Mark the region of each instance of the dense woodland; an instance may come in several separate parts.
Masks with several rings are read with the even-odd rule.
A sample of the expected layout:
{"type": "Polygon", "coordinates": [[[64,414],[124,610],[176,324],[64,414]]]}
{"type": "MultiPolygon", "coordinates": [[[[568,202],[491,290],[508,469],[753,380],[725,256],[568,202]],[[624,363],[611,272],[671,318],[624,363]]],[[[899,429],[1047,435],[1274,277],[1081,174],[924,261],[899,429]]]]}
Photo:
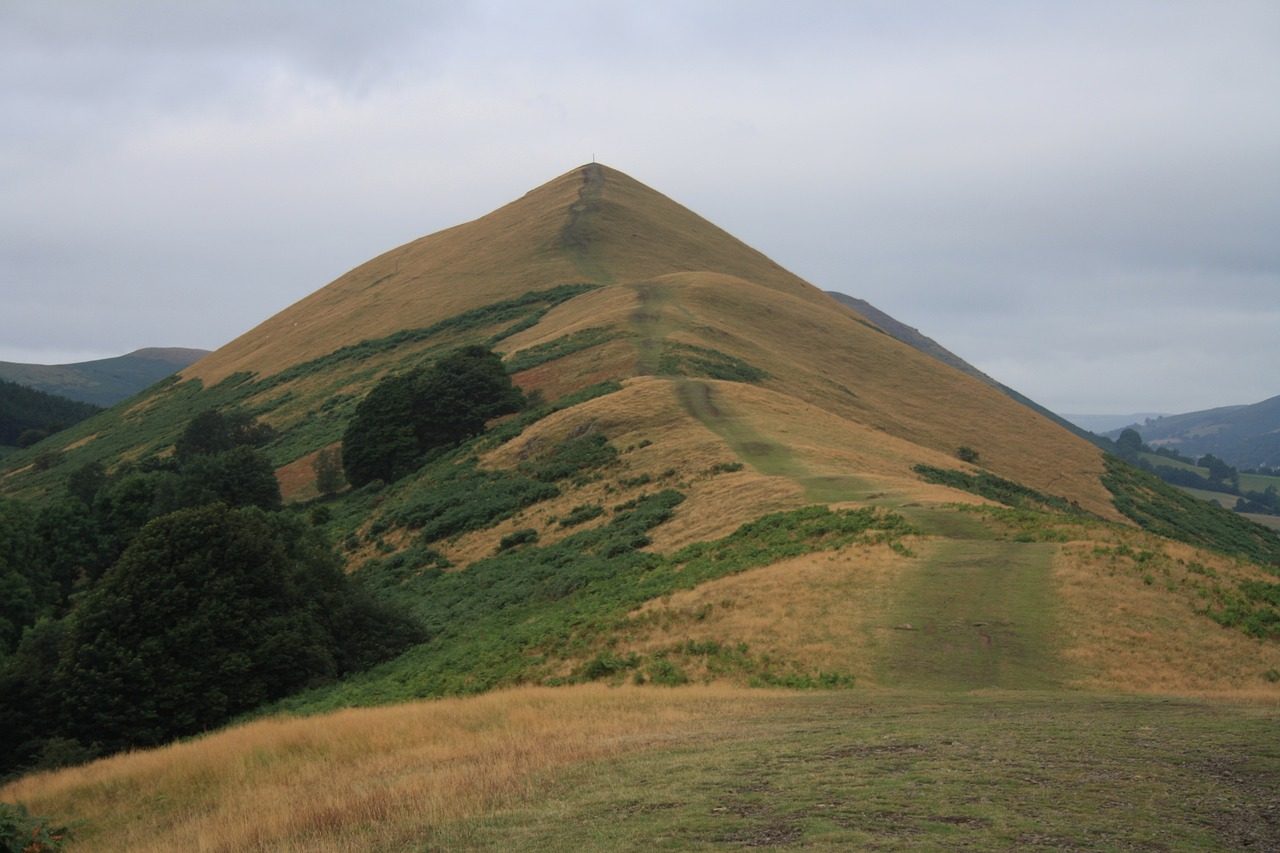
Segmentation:
{"type": "Polygon", "coordinates": [[[87,418],[102,410],[97,406],[72,400],[0,379],[0,445],[28,447],[51,434],[87,418]]]}
{"type": "MultiPolygon", "coordinates": [[[[369,667],[424,638],[421,624],[344,574],[342,559],[319,530],[327,511],[323,505],[308,513],[284,509],[272,464],[260,448],[276,437],[272,429],[239,409],[206,409],[190,420],[167,453],[107,470],[93,462],[68,473],[61,495],[41,506],[0,498],[0,775],[75,762],[120,749],[158,744],[208,729],[273,700],[369,667]]],[[[358,486],[393,480],[418,468],[434,453],[483,432],[487,421],[527,405],[494,352],[473,345],[449,352],[428,366],[382,379],[359,405],[344,436],[342,459],[334,451],[318,455],[315,470],[322,495],[339,491],[345,476],[358,486]]],[[[531,480],[545,493],[555,487],[531,480]]]]}
{"type": "Polygon", "coordinates": [[[0,498],[0,776],[33,767],[55,766],[130,747],[157,744],[215,726],[262,703],[366,667],[420,638],[418,628],[404,616],[375,601],[345,577],[340,559],[320,533],[296,513],[284,511],[271,463],[255,446],[270,437],[270,430],[243,413],[209,410],[192,419],[169,457],[121,466],[109,475],[95,463],[70,473],[62,496],[41,506],[0,498]]]}

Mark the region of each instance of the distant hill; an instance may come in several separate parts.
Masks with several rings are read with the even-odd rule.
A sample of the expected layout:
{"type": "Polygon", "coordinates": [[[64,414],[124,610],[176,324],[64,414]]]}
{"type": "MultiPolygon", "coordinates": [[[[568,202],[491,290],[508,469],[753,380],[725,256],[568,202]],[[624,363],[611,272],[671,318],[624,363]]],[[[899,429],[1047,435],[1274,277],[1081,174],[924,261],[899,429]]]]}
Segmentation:
{"type": "Polygon", "coordinates": [[[98,406],[76,401],[23,386],[16,383],[0,380],[0,445],[11,446],[17,445],[24,434],[33,431],[49,434],[70,426],[100,411],[98,406]]]}
{"type": "Polygon", "coordinates": [[[853,309],[895,339],[913,348],[969,375],[1000,391],[1012,399],[1030,408],[1080,437],[1096,443],[1096,439],[1088,430],[1044,407],[1022,394],[987,375],[915,328],[901,322],[864,300],[835,291],[826,291],[837,301],[853,309]]]}
{"type": "Polygon", "coordinates": [[[1082,414],[1064,413],[1062,416],[1080,427],[1100,435],[1122,429],[1136,423],[1167,416],[1167,413],[1149,412],[1126,414],[1082,414]]]}
{"type": "MultiPolygon", "coordinates": [[[[1280,467],[1280,395],[1251,405],[1230,406],[1163,417],[1133,425],[1146,443],[1155,446],[1168,446],[1188,456],[1197,458],[1209,453],[1238,468],[1280,467]]],[[[1115,429],[1111,437],[1118,436],[1121,429],[1115,429]]]]}
{"type": "Polygon", "coordinates": [[[63,397],[100,406],[110,406],[137,393],[164,378],[187,367],[208,354],[207,350],[188,348],[143,348],[122,356],[70,364],[52,365],[0,362],[0,378],[63,397]]]}

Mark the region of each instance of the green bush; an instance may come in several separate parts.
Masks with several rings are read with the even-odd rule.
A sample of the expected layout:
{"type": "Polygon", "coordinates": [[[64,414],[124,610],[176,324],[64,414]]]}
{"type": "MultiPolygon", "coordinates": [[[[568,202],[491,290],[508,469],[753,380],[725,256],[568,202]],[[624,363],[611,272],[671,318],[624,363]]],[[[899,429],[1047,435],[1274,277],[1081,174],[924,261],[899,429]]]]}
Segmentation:
{"type": "Polygon", "coordinates": [[[665,657],[658,657],[653,660],[646,669],[646,673],[649,683],[665,686],[679,686],[690,682],[687,674],[679,667],[665,657]]]}
{"type": "Polygon", "coordinates": [[[601,433],[592,433],[559,443],[547,454],[537,459],[523,462],[517,467],[519,471],[543,482],[553,482],[571,477],[580,480],[587,471],[611,465],[616,459],[619,453],[601,433]]]}
{"type": "Polygon", "coordinates": [[[554,484],[502,471],[481,471],[470,462],[451,466],[441,478],[433,480],[410,502],[390,515],[391,520],[402,526],[421,531],[422,542],[430,542],[463,532],[485,528],[510,517],[523,508],[560,495],[559,489],[554,484]]]}
{"type": "Polygon", "coordinates": [[[524,528],[515,531],[503,537],[500,541],[498,551],[505,551],[520,545],[531,544],[539,540],[538,532],[534,529],[530,528],[524,528]]]}
{"type": "Polygon", "coordinates": [[[1045,494],[1015,482],[997,476],[986,471],[971,474],[960,470],[944,469],[918,463],[912,469],[926,481],[974,493],[1014,508],[1054,510],[1075,515],[1087,514],[1076,505],[1060,497],[1045,494]]]}
{"type": "Polygon", "coordinates": [[[575,507],[563,518],[559,522],[560,527],[569,527],[578,525],[598,517],[604,513],[603,508],[597,504],[583,504],[575,507]]]}
{"type": "Polygon", "coordinates": [[[64,843],[70,836],[69,829],[51,823],[50,819],[32,816],[22,804],[0,803],[0,853],[55,853],[64,849],[64,843]]]}
{"type": "Polygon", "coordinates": [[[622,657],[609,650],[600,653],[591,659],[583,666],[578,674],[578,679],[586,681],[593,681],[614,676],[638,666],[639,658],[634,652],[622,657]]]}
{"type": "Polygon", "coordinates": [[[580,330],[545,343],[533,346],[520,351],[506,360],[506,369],[508,373],[515,374],[599,345],[614,339],[620,334],[616,330],[602,327],[594,327],[580,330]]]}

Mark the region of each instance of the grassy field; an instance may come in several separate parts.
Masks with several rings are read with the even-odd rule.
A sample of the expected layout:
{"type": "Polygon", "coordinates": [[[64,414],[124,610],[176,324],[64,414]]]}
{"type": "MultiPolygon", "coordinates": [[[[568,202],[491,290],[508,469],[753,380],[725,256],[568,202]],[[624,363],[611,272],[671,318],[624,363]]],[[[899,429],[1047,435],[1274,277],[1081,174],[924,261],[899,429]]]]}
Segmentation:
{"type": "MultiPolygon", "coordinates": [[[[1194,473],[1203,478],[1208,479],[1209,469],[1152,453],[1140,453],[1140,457],[1154,466],[1165,466],[1194,473]]],[[[1274,486],[1280,490],[1280,477],[1276,477],[1242,472],[1239,476],[1239,486],[1242,491],[1254,491],[1263,492],[1269,487],[1274,486]]]]}
{"type": "Polygon", "coordinates": [[[1245,513],[1244,516],[1253,521],[1276,530],[1280,530],[1280,516],[1249,513],[1245,513]]]}
{"type": "Polygon", "coordinates": [[[1274,849],[1280,844],[1280,707],[1267,705],[1057,692],[846,691],[799,694],[712,688],[641,689],[589,687],[519,691],[298,719],[263,721],[188,743],[106,760],[89,767],[32,777],[0,790],[0,797],[75,825],[78,850],[611,850],[758,847],[821,849],[1079,849],[1083,850],[1274,849]]]}
{"type": "Polygon", "coordinates": [[[1176,488],[1202,500],[1213,502],[1227,509],[1233,509],[1238,501],[1238,496],[1223,493],[1183,486],[1177,486],[1176,488]]]}

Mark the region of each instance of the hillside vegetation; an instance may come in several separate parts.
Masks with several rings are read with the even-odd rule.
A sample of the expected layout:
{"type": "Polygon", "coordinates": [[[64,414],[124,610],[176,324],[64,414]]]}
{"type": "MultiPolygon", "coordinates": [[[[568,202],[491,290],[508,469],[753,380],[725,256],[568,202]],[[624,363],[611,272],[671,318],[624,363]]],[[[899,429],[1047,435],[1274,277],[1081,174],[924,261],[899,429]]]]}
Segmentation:
{"type": "Polygon", "coordinates": [[[28,447],[50,435],[87,418],[99,411],[98,407],[40,391],[11,382],[0,380],[0,445],[12,447],[28,447]]]}
{"type": "MultiPolygon", "coordinates": [[[[928,696],[936,713],[904,748],[929,760],[928,779],[939,783],[966,761],[1015,762],[1055,699],[1085,691],[1198,694],[1268,704],[1280,697],[1280,536],[1129,467],[1006,393],[897,340],[691,212],[616,171],[592,164],[561,177],[488,216],[421,239],[370,261],[169,380],[0,463],[0,582],[22,591],[0,625],[0,728],[10,740],[8,769],[40,770],[241,721],[245,726],[164,750],[18,780],[1,795],[58,818],[86,819],[85,845],[146,847],[148,833],[227,850],[492,843],[499,825],[536,846],[556,846],[520,808],[592,814],[625,800],[619,825],[637,829],[630,815],[670,811],[669,846],[729,843],[873,844],[892,838],[886,813],[942,845],[949,832],[974,845],[1074,844],[1085,830],[1061,814],[1040,837],[1002,770],[974,772],[998,791],[995,804],[963,810],[939,799],[919,814],[894,782],[873,791],[881,807],[847,810],[857,794],[840,772],[869,773],[898,754],[872,748],[888,731],[858,714],[897,719],[928,696]],[[590,802],[548,786],[549,772],[662,744],[651,764],[614,764],[623,792],[590,802]],[[759,758],[741,732],[752,730],[799,763],[829,751],[840,760],[809,780],[773,765],[708,801],[700,780],[719,786],[759,758]],[[636,794],[648,772],[670,776],[698,812],[636,794]],[[678,770],[688,731],[705,733],[706,775],[678,770]],[[1014,747],[998,744],[987,710],[1024,719],[1014,747]],[[957,759],[940,736],[950,718],[974,736],[957,759]],[[439,703],[356,713],[342,710],[425,698],[439,703]],[[835,708],[841,717],[787,741],[787,725],[810,726],[835,708]],[[458,700],[448,698],[531,686],[567,688],[458,700]],[[748,687],[817,692],[802,698],[740,692],[748,687]],[[295,793],[268,793],[284,777],[309,780],[295,793]],[[1002,691],[1042,697],[1009,712],[1002,691]],[[598,711],[600,720],[575,731],[565,720],[598,711]],[[418,726],[475,737],[405,734],[418,726]],[[333,766],[356,781],[335,786],[333,766]]],[[[1206,807],[1176,825],[1188,844],[1239,840],[1267,785],[1229,792],[1199,764],[1179,778],[1237,811],[1206,807]]],[[[1120,750],[1107,773],[1160,773],[1206,723],[1195,705],[1158,753],[1140,760],[1124,739],[1054,729],[1072,751],[1120,750]]],[[[1087,830],[1119,846],[1146,843],[1167,820],[1174,787],[1161,782],[1140,791],[1166,813],[1127,830],[1104,815],[1087,830]]],[[[1149,720],[1160,700],[1097,700],[1103,722],[1149,720]]],[[[1216,741],[1236,755],[1259,727],[1242,704],[1216,741]]],[[[1055,790],[1079,780],[1066,760],[1044,777],[1055,790]]],[[[1100,789],[1072,790],[1078,809],[1094,809],[1100,789]]]]}

